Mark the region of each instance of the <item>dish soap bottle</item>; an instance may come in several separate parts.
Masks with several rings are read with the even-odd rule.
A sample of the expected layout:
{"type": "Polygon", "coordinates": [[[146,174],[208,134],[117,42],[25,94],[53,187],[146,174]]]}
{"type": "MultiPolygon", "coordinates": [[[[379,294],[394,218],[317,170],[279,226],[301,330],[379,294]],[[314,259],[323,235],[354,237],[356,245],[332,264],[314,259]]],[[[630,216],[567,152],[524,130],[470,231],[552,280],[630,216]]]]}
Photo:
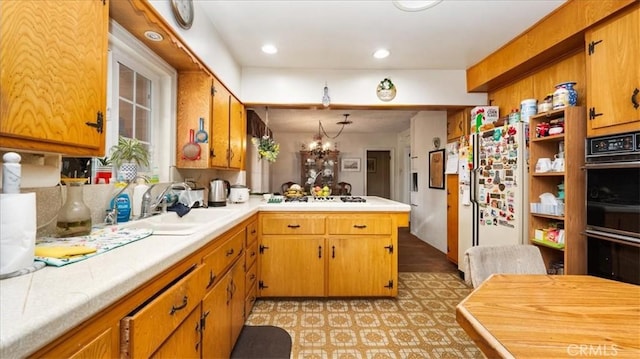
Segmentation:
{"type": "MultiPolygon", "coordinates": [[[[113,199],[110,204],[110,208],[117,208],[117,223],[124,223],[129,221],[131,214],[131,201],[128,193],[124,192],[113,199]]],[[[116,188],[126,186],[126,182],[119,182],[116,184],[116,188]]]]}
{"type": "Polygon", "coordinates": [[[65,203],[61,208],[57,218],[56,230],[59,237],[67,237],[87,235],[91,232],[92,223],[90,210],[83,201],[83,188],[86,178],[66,178],[61,180],[66,184],[67,190],[67,197],[65,203]]]}

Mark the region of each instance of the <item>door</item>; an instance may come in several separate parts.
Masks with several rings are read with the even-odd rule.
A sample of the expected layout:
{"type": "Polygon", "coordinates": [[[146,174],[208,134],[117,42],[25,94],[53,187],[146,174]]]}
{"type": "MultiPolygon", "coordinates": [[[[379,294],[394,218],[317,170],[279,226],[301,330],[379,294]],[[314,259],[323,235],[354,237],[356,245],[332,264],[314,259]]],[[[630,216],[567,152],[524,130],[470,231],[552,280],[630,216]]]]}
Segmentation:
{"type": "Polygon", "coordinates": [[[367,160],[365,165],[367,184],[366,189],[368,196],[378,196],[384,198],[390,199],[391,175],[391,158],[390,151],[367,151],[367,160]]]}
{"type": "Polygon", "coordinates": [[[232,273],[230,270],[212,289],[205,297],[202,302],[202,315],[204,324],[202,330],[202,358],[228,358],[231,352],[231,335],[230,331],[231,325],[231,300],[229,291],[232,273]]]}
{"type": "Polygon", "coordinates": [[[259,295],[264,297],[283,296],[324,296],[325,261],[324,246],[324,237],[317,237],[290,235],[266,235],[262,237],[259,258],[260,269],[259,284],[259,295]]]}
{"type": "Polygon", "coordinates": [[[398,283],[390,283],[392,276],[392,253],[393,249],[391,237],[377,236],[359,236],[358,238],[348,237],[329,239],[327,249],[328,263],[328,296],[380,296],[391,295],[392,286],[398,283]]]}

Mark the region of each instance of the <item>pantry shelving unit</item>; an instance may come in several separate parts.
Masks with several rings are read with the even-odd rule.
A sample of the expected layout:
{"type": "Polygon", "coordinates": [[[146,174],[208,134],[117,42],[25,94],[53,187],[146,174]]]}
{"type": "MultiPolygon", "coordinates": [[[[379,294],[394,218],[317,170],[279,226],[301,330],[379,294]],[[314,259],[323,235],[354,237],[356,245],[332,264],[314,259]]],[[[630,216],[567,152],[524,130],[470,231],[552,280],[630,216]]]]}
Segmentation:
{"type": "Polygon", "coordinates": [[[530,209],[529,220],[529,235],[530,243],[538,246],[542,253],[546,266],[550,269],[560,263],[564,264],[564,274],[586,274],[586,238],[583,234],[586,222],[585,199],[585,174],[584,169],[586,126],[586,112],[584,107],[568,107],[539,114],[530,117],[530,143],[529,156],[530,170],[529,203],[540,203],[540,194],[547,193],[558,195],[558,185],[564,184],[564,213],[549,213],[535,212],[530,209]],[[561,143],[563,143],[565,164],[564,172],[548,172],[536,173],[535,166],[539,158],[549,158],[553,160],[554,155],[558,153],[561,143]],[[537,138],[536,129],[537,124],[562,119],[564,117],[564,133],[537,138]],[[536,239],[536,230],[542,231],[554,227],[564,229],[564,245],[543,239],[536,239]]]}

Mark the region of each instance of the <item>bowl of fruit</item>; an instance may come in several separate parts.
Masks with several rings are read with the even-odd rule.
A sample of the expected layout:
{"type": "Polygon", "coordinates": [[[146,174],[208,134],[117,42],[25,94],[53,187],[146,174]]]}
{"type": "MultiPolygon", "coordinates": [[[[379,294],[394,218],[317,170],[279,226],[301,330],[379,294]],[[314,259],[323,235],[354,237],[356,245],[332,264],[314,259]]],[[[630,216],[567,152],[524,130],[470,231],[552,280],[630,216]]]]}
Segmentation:
{"type": "Polygon", "coordinates": [[[315,197],[327,197],[331,195],[331,188],[326,185],[322,187],[320,186],[314,186],[312,189],[312,195],[315,197]]]}
{"type": "Polygon", "coordinates": [[[296,198],[301,197],[304,195],[302,191],[302,187],[301,186],[297,184],[293,184],[285,191],[284,195],[288,198],[296,198]]]}

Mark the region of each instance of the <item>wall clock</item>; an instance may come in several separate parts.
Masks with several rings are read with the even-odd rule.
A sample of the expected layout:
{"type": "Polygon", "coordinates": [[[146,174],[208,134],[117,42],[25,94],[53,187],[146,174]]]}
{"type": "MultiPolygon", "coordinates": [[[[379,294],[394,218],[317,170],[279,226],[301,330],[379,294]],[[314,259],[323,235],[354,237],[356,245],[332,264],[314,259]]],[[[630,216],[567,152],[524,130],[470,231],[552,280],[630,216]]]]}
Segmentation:
{"type": "Polygon", "coordinates": [[[187,30],[191,28],[193,21],[194,17],[194,13],[193,0],[171,0],[172,8],[174,16],[176,20],[180,27],[187,30]]]}

